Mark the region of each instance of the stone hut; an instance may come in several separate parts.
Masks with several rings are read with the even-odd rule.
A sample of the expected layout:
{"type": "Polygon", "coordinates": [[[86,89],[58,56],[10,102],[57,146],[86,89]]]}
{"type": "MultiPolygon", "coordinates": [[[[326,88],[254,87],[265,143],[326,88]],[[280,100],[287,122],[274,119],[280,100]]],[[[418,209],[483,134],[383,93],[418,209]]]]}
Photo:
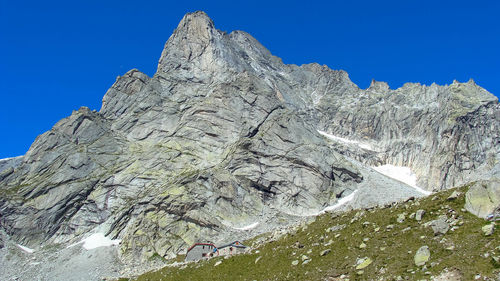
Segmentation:
{"type": "Polygon", "coordinates": [[[228,255],[232,255],[242,253],[247,249],[247,246],[243,245],[240,241],[234,241],[234,242],[224,245],[217,247],[218,256],[219,255],[223,256],[228,255]]]}
{"type": "Polygon", "coordinates": [[[210,243],[196,243],[190,247],[187,251],[185,261],[194,261],[199,260],[204,258],[208,258],[213,256],[216,255],[217,248],[216,248],[214,244],[210,243]]]}

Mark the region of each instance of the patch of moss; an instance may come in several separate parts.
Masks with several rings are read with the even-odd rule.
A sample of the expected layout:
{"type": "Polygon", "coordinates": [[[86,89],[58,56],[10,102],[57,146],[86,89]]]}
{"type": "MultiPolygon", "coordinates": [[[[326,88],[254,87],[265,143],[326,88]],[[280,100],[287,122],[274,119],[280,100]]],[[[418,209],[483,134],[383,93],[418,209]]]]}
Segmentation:
{"type": "Polygon", "coordinates": [[[150,261],[156,261],[154,260],[164,261],[162,262],[166,261],[166,259],[156,252],[153,255],[147,259],[150,261]]]}

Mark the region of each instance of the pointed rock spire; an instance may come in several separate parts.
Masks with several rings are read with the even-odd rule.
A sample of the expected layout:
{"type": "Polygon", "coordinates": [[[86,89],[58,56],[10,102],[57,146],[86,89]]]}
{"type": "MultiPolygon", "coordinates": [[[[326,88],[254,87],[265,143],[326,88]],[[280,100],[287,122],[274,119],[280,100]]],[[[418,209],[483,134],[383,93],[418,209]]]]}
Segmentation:
{"type": "Polygon", "coordinates": [[[214,24],[212,20],[205,12],[201,11],[197,11],[195,12],[186,14],[180,22],[178,26],[174,32],[174,36],[181,36],[181,39],[186,39],[190,41],[205,42],[209,41],[212,36],[215,28],[214,24]]]}
{"type": "Polygon", "coordinates": [[[158,64],[157,75],[173,79],[186,80],[196,83],[204,83],[214,79],[225,81],[232,78],[234,74],[246,71],[259,75],[267,71],[281,68],[283,64],[281,60],[275,57],[253,37],[246,32],[236,31],[229,34],[216,29],[212,20],[202,10],[185,15],[172,35],[166,43],[158,64]]]}
{"type": "Polygon", "coordinates": [[[164,71],[172,68],[172,67],[176,68],[183,62],[190,61],[202,55],[206,50],[209,45],[215,41],[214,37],[220,36],[218,31],[216,30],[212,20],[204,11],[197,11],[185,15],[172,35],[167,42],[161,55],[158,66],[158,71],[164,71]]]}
{"type": "Polygon", "coordinates": [[[371,83],[368,89],[366,90],[368,90],[380,93],[385,93],[389,91],[390,90],[389,86],[387,82],[379,81],[372,79],[371,83]]]}

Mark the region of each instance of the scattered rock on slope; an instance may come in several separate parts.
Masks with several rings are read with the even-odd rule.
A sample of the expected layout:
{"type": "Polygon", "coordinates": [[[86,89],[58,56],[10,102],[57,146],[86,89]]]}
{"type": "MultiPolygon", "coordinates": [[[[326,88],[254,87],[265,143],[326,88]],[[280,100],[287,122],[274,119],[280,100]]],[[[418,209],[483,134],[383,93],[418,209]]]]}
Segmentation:
{"type": "Polygon", "coordinates": [[[430,252],[428,246],[421,246],[417,251],[414,257],[414,261],[415,265],[420,266],[426,265],[425,264],[428,260],[429,262],[430,256],[430,252]]]}
{"type": "Polygon", "coordinates": [[[493,234],[494,233],[495,225],[494,223],[491,223],[482,227],[482,230],[485,236],[489,236],[493,234]]]}
{"type": "Polygon", "coordinates": [[[442,235],[447,233],[450,228],[450,226],[447,221],[447,216],[445,215],[441,215],[439,218],[428,223],[431,227],[434,233],[434,235],[442,235]]]}

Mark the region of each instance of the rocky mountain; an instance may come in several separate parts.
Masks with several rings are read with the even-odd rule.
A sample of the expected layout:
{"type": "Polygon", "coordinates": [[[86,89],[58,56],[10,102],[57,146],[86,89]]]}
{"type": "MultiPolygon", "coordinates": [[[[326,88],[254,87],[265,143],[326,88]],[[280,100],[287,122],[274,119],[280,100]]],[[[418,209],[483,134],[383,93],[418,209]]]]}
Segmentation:
{"type": "Polygon", "coordinates": [[[499,174],[499,138],[500,110],[497,98],[471,81],[446,86],[409,84],[393,91],[384,82],[375,82],[364,91],[350,81],[347,73],[316,64],[298,66],[284,64],[250,35],[241,31],[226,33],[216,29],[211,19],[203,11],[185,15],[163,49],[155,75],[150,77],[134,69],[119,77],[105,95],[99,112],[81,108],[35,140],[26,155],[0,163],[0,225],[8,239],[35,249],[48,245],[74,243],[91,233],[101,233],[113,239],[121,239],[120,256],[121,261],[146,261],[153,256],[172,257],[183,252],[194,242],[202,240],[221,241],[235,236],[250,237],[316,214],[349,195],[354,196],[352,207],[374,206],[423,194],[404,183],[390,179],[374,171],[369,167],[384,164],[410,167],[418,177],[420,186],[428,190],[444,189],[478,178],[488,178],[499,174]]]}

